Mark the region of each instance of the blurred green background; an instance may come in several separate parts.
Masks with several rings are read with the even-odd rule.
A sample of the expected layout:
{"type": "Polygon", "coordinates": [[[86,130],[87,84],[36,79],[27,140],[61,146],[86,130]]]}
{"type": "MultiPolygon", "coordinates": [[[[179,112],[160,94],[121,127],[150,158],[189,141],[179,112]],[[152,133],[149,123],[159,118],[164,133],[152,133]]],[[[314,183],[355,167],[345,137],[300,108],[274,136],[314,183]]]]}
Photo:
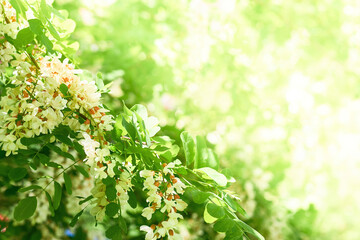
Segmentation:
{"type": "MultiPolygon", "coordinates": [[[[282,0],[198,0],[188,1],[134,0],[130,1],[102,0],[56,0],[54,4],[57,9],[66,9],[77,25],[72,38],[80,43],[78,54],[79,67],[95,73],[101,70],[107,82],[113,82],[110,94],[105,97],[106,105],[115,112],[120,111],[122,99],[130,106],[137,103],[145,104],[152,114],[160,119],[163,132],[178,141],[180,132],[186,130],[195,135],[203,135],[218,155],[223,168],[229,168],[237,182],[231,189],[239,193],[248,214],[247,222],[269,239],[360,239],[359,225],[360,179],[360,109],[358,76],[360,72],[360,2],[355,0],[286,1],[282,0]]],[[[188,239],[201,239],[201,233],[195,231],[188,239]]]]}

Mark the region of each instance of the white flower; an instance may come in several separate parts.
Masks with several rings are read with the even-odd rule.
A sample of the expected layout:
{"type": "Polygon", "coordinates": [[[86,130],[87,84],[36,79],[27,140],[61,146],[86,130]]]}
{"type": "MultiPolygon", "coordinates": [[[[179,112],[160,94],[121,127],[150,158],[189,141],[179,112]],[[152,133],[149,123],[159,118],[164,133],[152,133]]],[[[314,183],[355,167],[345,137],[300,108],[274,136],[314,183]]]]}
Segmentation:
{"type": "Polygon", "coordinates": [[[177,199],[175,200],[176,204],[176,209],[180,211],[181,211],[185,210],[187,206],[188,206],[186,202],[185,202],[181,199],[177,199]]]}
{"type": "Polygon", "coordinates": [[[154,175],[154,171],[148,170],[143,170],[140,172],[140,176],[144,178],[147,178],[155,176],[154,175]]]}
{"type": "Polygon", "coordinates": [[[140,225],[140,230],[143,231],[147,232],[146,233],[145,238],[145,240],[151,240],[158,239],[154,236],[154,232],[152,228],[148,226],[144,225],[142,225],[141,227],[140,225]]]}
{"type": "Polygon", "coordinates": [[[153,208],[151,207],[147,207],[145,208],[144,208],[142,212],[142,216],[148,219],[149,221],[151,218],[153,213],[155,212],[153,208]]]}
{"type": "Polygon", "coordinates": [[[100,143],[91,139],[91,138],[87,133],[83,133],[83,135],[84,139],[79,141],[79,142],[84,148],[85,154],[86,152],[87,157],[91,158],[95,158],[96,156],[96,148],[100,147],[100,143]]]}

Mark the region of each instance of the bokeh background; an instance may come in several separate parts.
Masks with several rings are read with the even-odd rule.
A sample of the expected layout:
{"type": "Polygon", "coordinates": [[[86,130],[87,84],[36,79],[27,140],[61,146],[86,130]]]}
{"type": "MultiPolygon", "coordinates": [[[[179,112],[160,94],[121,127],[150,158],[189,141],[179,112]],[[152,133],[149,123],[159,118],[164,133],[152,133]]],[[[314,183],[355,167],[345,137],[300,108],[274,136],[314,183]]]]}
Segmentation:
{"type": "MultiPolygon", "coordinates": [[[[81,43],[77,55],[78,65],[94,73],[101,71],[107,83],[113,82],[110,94],[104,97],[107,105],[115,112],[120,111],[122,100],[129,106],[138,103],[143,104],[160,120],[163,132],[179,142],[179,135],[184,129],[192,134],[205,136],[208,144],[217,153],[223,168],[229,168],[237,182],[233,187],[243,200],[242,204],[248,213],[247,222],[270,240],[285,239],[360,239],[360,124],[359,76],[360,72],[360,0],[304,0],[300,1],[278,0],[179,0],[175,1],[145,0],[118,1],[114,0],[56,0],[53,5],[59,9],[67,9],[70,18],[75,20],[76,26],[72,39],[81,43]]],[[[201,218],[194,215],[193,220],[198,229],[193,230],[190,239],[211,239],[204,231],[201,218]]]]}

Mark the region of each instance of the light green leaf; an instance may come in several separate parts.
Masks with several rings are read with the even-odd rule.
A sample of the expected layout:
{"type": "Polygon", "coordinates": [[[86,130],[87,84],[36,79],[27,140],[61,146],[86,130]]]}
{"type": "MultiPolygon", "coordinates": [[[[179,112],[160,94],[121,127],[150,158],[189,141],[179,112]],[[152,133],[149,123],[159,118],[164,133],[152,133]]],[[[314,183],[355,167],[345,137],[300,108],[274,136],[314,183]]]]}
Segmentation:
{"type": "Polygon", "coordinates": [[[204,212],[204,220],[205,222],[210,224],[216,221],[218,219],[216,218],[215,218],[208,213],[208,211],[207,207],[205,207],[204,212]]]}
{"type": "Polygon", "coordinates": [[[227,185],[227,178],[222,174],[213,169],[208,167],[203,167],[205,168],[196,169],[193,171],[205,173],[209,178],[215,181],[218,185],[223,186],[223,187],[227,185]]]}
{"type": "Polygon", "coordinates": [[[183,146],[185,154],[186,162],[186,166],[190,167],[195,162],[196,152],[195,143],[193,139],[190,135],[189,133],[184,131],[184,132],[181,133],[180,136],[183,146]]]}

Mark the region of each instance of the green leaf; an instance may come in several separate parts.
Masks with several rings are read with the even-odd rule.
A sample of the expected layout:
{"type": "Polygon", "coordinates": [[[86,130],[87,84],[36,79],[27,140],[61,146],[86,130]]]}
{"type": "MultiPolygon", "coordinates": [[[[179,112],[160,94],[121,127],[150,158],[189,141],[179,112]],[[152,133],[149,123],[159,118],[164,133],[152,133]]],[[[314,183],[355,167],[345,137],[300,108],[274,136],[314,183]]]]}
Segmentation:
{"type": "Polygon", "coordinates": [[[67,92],[68,94],[68,89],[67,85],[66,85],[63,83],[62,82],[59,88],[61,93],[66,96],[67,94],[68,96],[67,92]]]}
{"type": "Polygon", "coordinates": [[[35,212],[37,205],[37,198],[33,196],[34,197],[28,197],[24,199],[21,200],[15,208],[14,213],[14,219],[18,221],[22,221],[23,220],[31,217],[35,212]]]}
{"type": "Polygon", "coordinates": [[[210,195],[210,193],[203,192],[197,189],[193,188],[188,188],[187,187],[186,192],[189,192],[192,197],[194,202],[198,204],[201,204],[207,201],[210,195]]]}
{"type": "Polygon", "coordinates": [[[96,85],[100,91],[102,88],[103,90],[104,86],[103,77],[101,72],[98,72],[96,75],[96,79],[95,81],[96,85]]]}
{"type": "Polygon", "coordinates": [[[128,201],[129,204],[134,210],[137,206],[137,199],[135,193],[132,191],[128,191],[129,198],[128,201]]]}
{"type": "Polygon", "coordinates": [[[39,42],[45,46],[48,52],[52,53],[54,52],[53,49],[53,44],[45,34],[41,34],[43,35],[39,35],[37,38],[39,42]]]}
{"type": "Polygon", "coordinates": [[[20,140],[23,145],[28,146],[32,145],[33,144],[39,144],[43,142],[38,138],[21,138],[21,140],[20,140]]]}
{"type": "Polygon", "coordinates": [[[219,185],[223,187],[227,185],[227,178],[222,174],[213,169],[208,167],[203,167],[205,168],[202,168],[194,170],[194,171],[198,172],[202,172],[206,174],[209,178],[213,180],[219,185]]]}
{"type": "Polygon", "coordinates": [[[81,210],[81,211],[77,213],[71,221],[69,225],[72,227],[74,227],[77,222],[82,214],[83,214],[84,210],[81,210]]]}
{"type": "Polygon", "coordinates": [[[45,164],[49,163],[50,159],[51,158],[41,153],[38,153],[37,156],[40,161],[43,165],[47,165],[45,164]]]}
{"type": "Polygon", "coordinates": [[[52,216],[56,215],[55,214],[53,205],[52,200],[50,194],[46,191],[45,190],[46,197],[48,201],[49,205],[49,209],[52,216]]]}
{"type": "Polygon", "coordinates": [[[116,199],[116,193],[117,193],[116,189],[114,185],[107,185],[106,188],[105,193],[108,201],[112,201],[116,199]]]}
{"type": "Polygon", "coordinates": [[[107,216],[111,217],[115,216],[118,212],[120,208],[119,205],[113,202],[109,203],[106,207],[106,208],[105,212],[107,216]]]}
{"type": "Polygon", "coordinates": [[[60,134],[56,134],[55,136],[56,138],[57,139],[61,142],[67,145],[72,147],[73,145],[73,143],[69,137],[65,135],[60,134]]]}
{"type": "Polygon", "coordinates": [[[260,240],[265,240],[265,238],[258,232],[245,223],[239,219],[236,219],[234,220],[236,224],[237,225],[246,232],[249,233],[255,237],[260,240]]]}
{"type": "Polygon", "coordinates": [[[29,24],[29,26],[31,30],[34,34],[41,35],[45,34],[44,33],[44,28],[42,22],[38,19],[32,19],[28,20],[29,24]]]}
{"type": "Polygon", "coordinates": [[[14,168],[9,171],[8,176],[10,179],[14,181],[18,181],[24,178],[27,174],[27,170],[24,168],[14,168]]]}
{"type": "Polygon", "coordinates": [[[218,219],[212,216],[208,213],[208,209],[209,208],[205,207],[204,212],[204,220],[205,222],[210,224],[216,221],[218,219]]]}
{"type": "Polygon", "coordinates": [[[120,240],[122,239],[121,228],[120,230],[119,226],[115,225],[110,227],[106,230],[105,234],[106,236],[106,237],[112,240],[120,240]]]}
{"type": "Polygon", "coordinates": [[[76,166],[75,164],[75,169],[79,172],[86,178],[90,177],[89,176],[88,170],[87,172],[83,167],[80,166],[76,166]]]}
{"type": "Polygon", "coordinates": [[[16,13],[22,15],[24,17],[26,17],[26,9],[27,11],[26,5],[25,5],[20,1],[22,0],[9,0],[12,6],[13,6],[16,11],[16,13]]]}
{"type": "Polygon", "coordinates": [[[34,35],[30,28],[28,27],[19,31],[15,40],[15,44],[19,47],[24,47],[26,45],[31,43],[34,39],[34,35]]]}
{"type": "Polygon", "coordinates": [[[73,159],[71,160],[75,161],[75,159],[70,153],[62,151],[59,147],[51,144],[47,144],[46,147],[47,147],[55,152],[60,155],[66,158],[73,159]]]}
{"type": "Polygon", "coordinates": [[[56,29],[55,28],[49,20],[47,20],[48,28],[48,29],[51,34],[56,40],[60,40],[60,37],[56,29]]]}
{"type": "Polygon", "coordinates": [[[51,18],[51,14],[50,9],[49,10],[47,3],[46,5],[46,0],[41,0],[40,4],[40,8],[42,15],[43,13],[45,17],[49,19],[51,18]]]}
{"type": "Polygon", "coordinates": [[[213,203],[208,203],[207,206],[207,210],[210,215],[214,217],[219,219],[220,218],[224,217],[225,215],[225,210],[223,209],[224,208],[213,203]]]}
{"type": "Polygon", "coordinates": [[[135,127],[131,124],[128,123],[125,119],[126,118],[122,118],[122,124],[125,129],[128,133],[131,139],[135,142],[136,136],[136,131],[135,127]]]}
{"type": "Polygon", "coordinates": [[[65,185],[66,190],[69,195],[73,194],[72,193],[72,182],[70,176],[66,173],[64,172],[63,174],[65,185]]]}
{"type": "Polygon", "coordinates": [[[24,187],[19,189],[18,192],[25,192],[31,190],[38,189],[42,189],[42,187],[37,185],[30,185],[32,186],[24,187]]]}
{"type": "Polygon", "coordinates": [[[210,167],[217,170],[219,167],[219,161],[213,151],[207,147],[205,138],[201,136],[197,136],[196,139],[196,155],[195,164],[194,168],[210,167]]]}
{"type": "Polygon", "coordinates": [[[231,219],[227,218],[223,218],[216,221],[216,222],[213,227],[215,231],[220,232],[225,232],[232,228],[234,224],[234,221],[231,219]]]}
{"type": "Polygon", "coordinates": [[[86,202],[94,198],[91,194],[90,196],[89,196],[83,200],[79,201],[79,205],[81,205],[86,202]]]}
{"type": "Polygon", "coordinates": [[[116,182],[115,179],[109,176],[106,178],[102,179],[102,181],[106,186],[115,185],[116,182]]]}
{"type": "Polygon", "coordinates": [[[247,217],[247,215],[244,209],[239,205],[237,201],[232,198],[227,193],[223,199],[232,210],[237,211],[244,216],[247,217]]]}
{"type": "Polygon", "coordinates": [[[55,210],[59,207],[61,200],[62,192],[62,188],[60,184],[58,182],[54,181],[54,190],[53,201],[53,205],[55,210]]]}
{"type": "Polygon", "coordinates": [[[63,166],[54,162],[49,162],[43,165],[47,166],[60,169],[61,168],[63,168],[63,166]]]}
{"type": "Polygon", "coordinates": [[[193,165],[195,161],[196,152],[195,143],[193,139],[188,132],[182,132],[180,135],[180,136],[183,146],[185,154],[186,164],[187,167],[193,166],[193,165]]]}
{"type": "Polygon", "coordinates": [[[83,149],[83,146],[76,141],[73,142],[74,148],[81,156],[81,158],[85,158],[86,155],[83,149]]]}
{"type": "Polygon", "coordinates": [[[119,226],[122,231],[122,232],[126,234],[127,232],[127,225],[125,220],[120,215],[119,218],[119,226]]]}

